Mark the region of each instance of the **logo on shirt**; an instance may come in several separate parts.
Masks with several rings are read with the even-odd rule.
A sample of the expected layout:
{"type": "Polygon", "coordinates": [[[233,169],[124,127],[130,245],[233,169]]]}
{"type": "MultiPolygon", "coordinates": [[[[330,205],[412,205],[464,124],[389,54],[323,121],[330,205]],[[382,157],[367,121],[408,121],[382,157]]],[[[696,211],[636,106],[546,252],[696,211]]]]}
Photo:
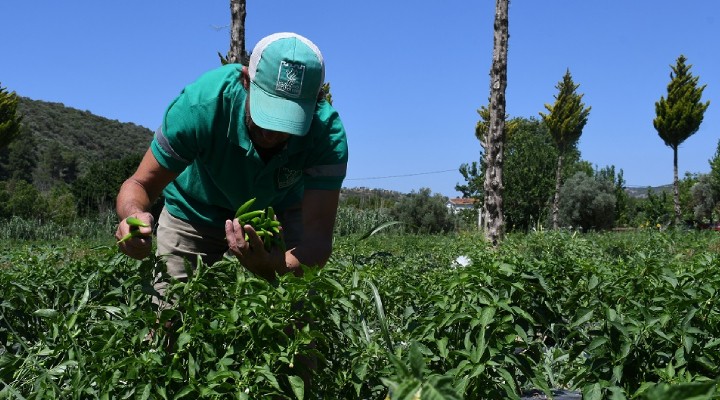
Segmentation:
{"type": "Polygon", "coordinates": [[[301,179],[302,175],[302,171],[298,170],[290,169],[286,167],[281,167],[278,171],[278,187],[281,189],[287,188],[295,184],[301,179]]]}
{"type": "Polygon", "coordinates": [[[287,96],[294,97],[299,97],[301,93],[305,69],[305,65],[293,63],[285,61],[281,61],[280,67],[276,84],[276,91],[285,93],[287,96]]]}

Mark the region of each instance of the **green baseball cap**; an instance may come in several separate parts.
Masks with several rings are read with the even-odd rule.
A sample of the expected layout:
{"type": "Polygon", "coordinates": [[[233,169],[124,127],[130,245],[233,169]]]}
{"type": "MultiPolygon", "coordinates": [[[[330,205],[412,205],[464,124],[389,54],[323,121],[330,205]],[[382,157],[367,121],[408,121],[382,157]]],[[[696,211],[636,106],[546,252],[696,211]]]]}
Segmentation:
{"type": "Polygon", "coordinates": [[[252,51],[248,68],[250,80],[250,112],[254,123],[265,129],[301,136],[305,135],[309,130],[313,117],[318,95],[324,81],[324,61],[319,49],[308,39],[295,33],[284,32],[272,34],[260,40],[252,51]]]}

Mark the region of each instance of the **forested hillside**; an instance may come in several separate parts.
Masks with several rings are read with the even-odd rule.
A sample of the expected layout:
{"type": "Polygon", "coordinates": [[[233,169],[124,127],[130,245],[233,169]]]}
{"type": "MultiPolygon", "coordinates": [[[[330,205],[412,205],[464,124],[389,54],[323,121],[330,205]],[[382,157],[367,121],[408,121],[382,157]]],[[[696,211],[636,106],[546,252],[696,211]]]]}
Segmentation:
{"type": "Polygon", "coordinates": [[[92,214],[112,209],[117,191],[124,180],[134,171],[152,139],[153,132],[149,129],[132,123],[124,123],[54,103],[18,97],[17,110],[21,124],[18,135],[5,147],[0,148],[0,219],[18,217],[65,222],[79,215],[92,214]]]}
{"type": "Polygon", "coordinates": [[[24,134],[20,137],[31,134],[36,142],[35,155],[39,161],[48,149],[59,145],[60,152],[76,156],[81,175],[93,161],[121,159],[127,156],[141,154],[147,149],[153,133],[150,129],[131,123],[125,123],[101,117],[91,113],[64,106],[62,103],[54,103],[19,97],[18,109],[23,118],[24,134]]]}

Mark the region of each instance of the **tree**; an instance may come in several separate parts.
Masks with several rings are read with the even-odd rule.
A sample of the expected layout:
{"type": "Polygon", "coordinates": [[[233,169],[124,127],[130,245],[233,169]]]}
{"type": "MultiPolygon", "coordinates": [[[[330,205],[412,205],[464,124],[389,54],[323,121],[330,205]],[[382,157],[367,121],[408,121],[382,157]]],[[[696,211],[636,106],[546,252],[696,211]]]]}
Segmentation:
{"type": "Polygon", "coordinates": [[[22,117],[18,112],[17,108],[18,102],[18,98],[15,92],[8,93],[7,88],[3,88],[0,84],[0,150],[6,147],[20,134],[22,117]]]}
{"type": "Polygon", "coordinates": [[[612,228],[614,224],[616,200],[613,183],[606,179],[589,176],[582,172],[578,172],[565,182],[562,188],[562,195],[559,213],[562,224],[581,228],[584,233],[590,230],[603,230],[612,228]]]}
{"type": "Polygon", "coordinates": [[[228,61],[231,63],[239,63],[245,65],[247,65],[249,61],[249,56],[246,50],[245,41],[245,29],[246,7],[246,0],[230,0],[231,16],[231,33],[230,50],[228,54],[228,61]]]}
{"type": "Polygon", "coordinates": [[[672,199],[668,198],[668,191],[661,191],[659,194],[649,190],[647,200],[642,206],[642,212],[646,219],[646,225],[668,225],[671,219],[672,209],[672,199]]]}
{"type": "Polygon", "coordinates": [[[701,103],[702,93],[706,85],[698,87],[698,77],[693,76],[690,72],[691,65],[685,65],[686,58],[680,54],[675,66],[671,66],[670,81],[667,87],[667,99],[661,96],[660,100],[655,103],[656,117],[653,121],[654,126],[665,145],[673,149],[673,185],[675,220],[676,225],[680,223],[681,217],[678,176],[678,147],[690,136],[697,132],[710,102],[701,103]]]}
{"type": "Polygon", "coordinates": [[[457,183],[454,189],[460,192],[463,198],[475,198],[482,201],[482,187],[484,179],[484,175],[482,172],[482,163],[475,162],[469,163],[471,164],[463,163],[459,168],[459,172],[463,177],[466,183],[464,184],[457,183]]]}
{"type": "MultiPolygon", "coordinates": [[[[693,186],[700,182],[701,174],[686,172],[684,177],[680,179],[678,184],[679,188],[679,198],[681,214],[681,222],[684,222],[688,226],[692,226],[695,221],[695,200],[692,191],[693,186]]],[[[674,218],[674,195],[671,202],[673,204],[672,208],[673,210],[673,223],[675,223],[674,218]]]]}
{"type": "Polygon", "coordinates": [[[448,210],[446,206],[447,198],[439,194],[432,195],[430,188],[422,188],[417,192],[413,191],[396,203],[391,212],[393,218],[423,233],[435,233],[451,231],[454,227],[454,219],[452,214],[448,210]]]}
{"type": "MultiPolygon", "coordinates": [[[[548,204],[553,192],[553,175],[557,153],[546,127],[538,119],[514,118],[508,122],[505,151],[504,178],[504,205],[506,226],[514,230],[526,230],[542,220],[542,215],[547,215],[548,204]]],[[[565,164],[571,166],[578,159],[573,159],[573,163],[565,164]]]]}
{"type": "Polygon", "coordinates": [[[5,155],[0,158],[0,162],[2,165],[0,169],[0,177],[7,179],[22,180],[29,183],[33,183],[33,172],[37,164],[37,158],[36,154],[37,142],[34,135],[29,132],[24,132],[11,143],[7,146],[5,155]]]}
{"type": "Polygon", "coordinates": [[[78,159],[77,155],[71,152],[64,150],[58,142],[51,142],[42,153],[34,177],[34,183],[41,191],[46,192],[56,185],[63,183],[69,184],[73,182],[77,179],[78,171],[78,159]]]}
{"type": "Polygon", "coordinates": [[[52,188],[46,197],[48,218],[54,222],[66,226],[70,224],[77,216],[77,207],[75,198],[70,190],[69,186],[63,183],[60,183],[52,188]]]}
{"type": "MultiPolygon", "coordinates": [[[[503,177],[504,181],[503,202],[504,221],[508,230],[526,230],[540,221],[544,222],[554,193],[555,173],[557,161],[557,150],[546,126],[539,119],[517,117],[508,119],[506,125],[506,138],[504,149],[503,177]]],[[[465,180],[465,184],[459,184],[454,187],[466,197],[476,198],[482,203],[485,163],[472,162],[471,164],[461,164],[459,171],[465,180]]],[[[579,152],[571,151],[566,156],[563,165],[563,180],[578,171],[593,172],[586,162],[581,162],[579,152]]]]}
{"type": "Polygon", "coordinates": [[[322,85],[321,92],[321,94],[328,103],[332,105],[333,103],[332,95],[330,91],[330,84],[331,83],[327,82],[322,85]]]}
{"type": "Polygon", "coordinates": [[[78,210],[81,215],[88,215],[112,209],[118,192],[124,180],[134,172],[140,162],[142,155],[129,156],[119,160],[101,161],[95,162],[90,165],[87,172],[73,183],[70,190],[77,201],[78,210]]]}
{"type": "Polygon", "coordinates": [[[715,201],[715,207],[719,201],[720,203],[720,139],[719,141],[714,156],[709,160],[710,170],[708,179],[715,201]]]}
{"type": "Polygon", "coordinates": [[[249,62],[249,55],[245,46],[245,30],[246,8],[246,0],[230,0],[231,21],[230,30],[230,47],[226,57],[219,52],[218,53],[222,65],[232,63],[242,64],[247,66],[249,62]]]}
{"type": "Polygon", "coordinates": [[[544,123],[546,124],[558,150],[555,187],[555,193],[552,210],[552,225],[555,230],[558,226],[558,216],[562,179],[563,161],[568,152],[575,149],[587,121],[591,107],[586,108],[582,100],[583,95],[575,93],[580,84],[575,84],[568,69],[560,82],[556,86],[558,94],[554,96],[555,102],[552,106],[546,103],[545,107],[550,113],[546,114],[540,113],[544,123]]]}
{"type": "Polygon", "coordinates": [[[503,203],[503,148],[505,140],[505,118],[506,100],[505,95],[507,84],[507,58],[509,34],[508,30],[509,14],[509,0],[497,0],[494,24],[493,56],[490,74],[490,99],[487,124],[482,145],[484,149],[484,161],[487,168],[484,181],[483,224],[486,239],[490,241],[494,246],[498,245],[504,234],[503,203]]]}
{"type": "Polygon", "coordinates": [[[0,211],[0,215],[7,217],[15,216],[27,219],[40,219],[44,218],[48,208],[45,199],[33,185],[23,180],[11,180],[3,182],[2,189],[7,192],[7,195],[0,195],[0,198],[6,197],[7,201],[2,204],[2,211],[0,211]]]}
{"type": "Polygon", "coordinates": [[[613,186],[616,200],[615,216],[619,224],[626,224],[629,222],[628,213],[629,196],[626,191],[626,184],[624,180],[622,168],[616,175],[615,166],[608,166],[595,173],[596,179],[605,180],[609,182],[613,186]]]}
{"type": "Polygon", "coordinates": [[[711,176],[708,174],[703,174],[698,177],[698,181],[691,187],[692,202],[694,214],[695,223],[705,223],[706,221],[712,224],[713,222],[713,213],[717,199],[712,187],[711,180],[711,176]]]}

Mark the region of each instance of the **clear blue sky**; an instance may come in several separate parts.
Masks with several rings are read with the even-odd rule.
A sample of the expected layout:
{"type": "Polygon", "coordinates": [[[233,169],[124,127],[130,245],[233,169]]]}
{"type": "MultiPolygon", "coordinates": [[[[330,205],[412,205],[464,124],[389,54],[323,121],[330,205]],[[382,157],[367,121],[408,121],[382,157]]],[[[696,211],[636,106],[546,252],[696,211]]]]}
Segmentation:
{"type": "MultiPolygon", "coordinates": [[[[304,1],[247,0],[246,34],[248,51],[262,36],[279,31],[293,31],[311,38],[323,52],[334,101],[348,132],[351,154],[346,187],[366,186],[408,192],[425,187],[447,196],[458,195],[453,186],[462,181],[458,166],[480,159],[480,146],[474,135],[478,108],[488,101],[494,1],[304,1]]],[[[666,92],[671,66],[683,53],[702,84],[708,84],[702,99],[712,101],[700,130],[683,144],[679,151],[680,174],[709,172],[708,160],[714,155],[720,136],[720,56],[716,43],[720,37],[720,0],[626,0],[580,1],[576,0],[514,1],[510,5],[510,29],[507,110],[511,117],[537,117],[557,92],[556,85],[568,68],[592,110],[579,144],[583,159],[599,167],[610,165],[623,170],[628,185],[645,187],[672,182],[672,150],[664,145],[653,128],[654,104],[666,92]]],[[[0,84],[24,97],[55,102],[110,118],[156,129],[166,107],[182,88],[206,70],[219,66],[217,52],[226,53],[229,46],[229,1],[126,0],[121,2],[6,0],[0,2],[0,84]]]]}

